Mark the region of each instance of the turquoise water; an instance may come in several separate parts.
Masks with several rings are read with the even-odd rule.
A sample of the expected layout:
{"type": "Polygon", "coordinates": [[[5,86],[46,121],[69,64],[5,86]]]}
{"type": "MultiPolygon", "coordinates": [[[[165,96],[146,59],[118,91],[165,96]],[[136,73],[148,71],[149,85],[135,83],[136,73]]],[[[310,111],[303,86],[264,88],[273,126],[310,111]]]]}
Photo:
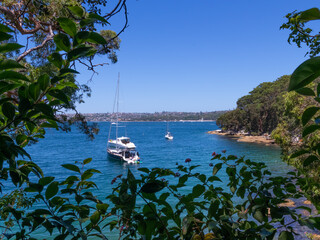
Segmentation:
{"type": "MultiPolygon", "coordinates": [[[[259,161],[264,161],[274,175],[281,175],[289,170],[289,167],[280,160],[280,148],[276,146],[268,146],[251,143],[240,143],[235,140],[226,137],[208,134],[207,131],[218,129],[215,122],[174,122],[170,123],[170,131],[174,137],[174,141],[169,141],[164,138],[166,130],[166,123],[162,122],[132,122],[126,123],[127,127],[127,134],[136,145],[140,155],[142,163],[138,165],[131,165],[115,160],[107,159],[106,147],[110,123],[104,122],[98,123],[100,129],[99,133],[93,141],[88,140],[86,136],[74,128],[68,133],[51,129],[47,130],[46,138],[39,141],[39,143],[28,147],[27,150],[30,154],[32,158],[42,169],[46,176],[54,176],[60,180],[65,178],[70,172],[61,167],[60,164],[72,163],[92,157],[92,161],[88,166],[99,170],[103,173],[95,175],[92,180],[96,182],[99,188],[95,193],[103,200],[112,190],[111,182],[114,177],[120,174],[126,174],[129,167],[136,176],[138,167],[146,167],[151,168],[155,167],[172,168],[176,168],[176,163],[183,164],[186,158],[191,158],[192,164],[199,165],[198,171],[210,175],[212,170],[209,166],[212,152],[220,152],[225,149],[228,154],[233,154],[239,156],[245,155],[248,159],[259,161]]],[[[222,171],[220,177],[225,178],[222,171]]],[[[220,185],[224,187],[224,181],[220,185]]]]}
{"type": "MultiPolygon", "coordinates": [[[[174,122],[170,123],[170,130],[174,137],[174,141],[169,141],[164,138],[166,130],[166,123],[162,122],[132,122],[126,123],[127,134],[136,145],[141,157],[141,165],[131,165],[115,160],[107,159],[106,149],[109,127],[109,123],[105,122],[98,123],[100,129],[99,133],[93,141],[86,139],[88,138],[74,127],[71,132],[67,133],[48,128],[46,137],[37,144],[31,146],[26,150],[31,154],[32,158],[43,170],[46,176],[54,176],[58,179],[64,179],[68,171],[63,170],[59,165],[77,161],[81,161],[92,156],[93,160],[88,167],[99,169],[102,173],[93,177],[100,189],[99,194],[104,195],[111,192],[112,187],[111,180],[116,176],[120,174],[126,174],[128,167],[133,173],[137,173],[137,168],[142,167],[146,167],[151,168],[155,167],[174,168],[177,162],[183,164],[186,158],[192,158],[192,164],[202,165],[198,169],[199,172],[210,174],[211,170],[208,166],[212,152],[220,152],[226,149],[228,154],[234,154],[238,156],[245,156],[251,160],[262,161],[266,162],[268,166],[274,174],[281,174],[288,171],[288,166],[280,160],[280,148],[275,146],[266,146],[258,144],[248,143],[240,143],[233,139],[215,135],[208,134],[207,131],[218,129],[215,122],[174,122]]],[[[120,134],[125,131],[119,129],[120,134]]]]}

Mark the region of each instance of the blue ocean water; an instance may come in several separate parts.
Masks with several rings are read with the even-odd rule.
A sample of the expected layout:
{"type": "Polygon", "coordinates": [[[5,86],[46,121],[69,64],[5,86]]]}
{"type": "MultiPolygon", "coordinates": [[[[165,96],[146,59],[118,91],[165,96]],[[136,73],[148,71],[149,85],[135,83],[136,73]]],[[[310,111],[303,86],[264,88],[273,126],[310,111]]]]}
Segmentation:
{"type": "MultiPolygon", "coordinates": [[[[64,179],[71,173],[59,165],[83,160],[90,157],[94,160],[87,167],[100,170],[103,174],[96,174],[92,179],[98,185],[99,189],[94,191],[97,196],[103,199],[112,192],[112,186],[111,182],[114,177],[120,174],[126,175],[128,167],[136,175],[140,173],[137,169],[141,167],[154,168],[152,167],[175,168],[177,163],[184,164],[186,158],[190,158],[193,165],[201,165],[196,171],[211,175],[212,169],[209,165],[212,152],[221,153],[222,150],[226,150],[228,154],[233,154],[239,156],[246,156],[248,159],[265,162],[274,175],[282,175],[291,169],[280,158],[280,148],[276,146],[266,146],[262,144],[248,143],[241,143],[227,137],[208,134],[207,131],[219,129],[214,122],[170,122],[170,131],[174,137],[173,141],[166,140],[164,136],[166,132],[166,122],[130,122],[126,123],[126,130],[127,134],[136,145],[141,157],[141,164],[134,165],[107,158],[106,147],[110,123],[106,122],[98,122],[100,132],[93,141],[89,140],[85,135],[81,133],[74,127],[71,132],[67,133],[48,128],[45,139],[41,139],[39,143],[30,146],[26,149],[30,154],[32,158],[42,169],[46,176],[53,176],[60,180],[64,179]]],[[[222,180],[226,178],[225,174],[222,170],[219,174],[222,180]]],[[[119,129],[119,136],[124,133],[124,129],[119,129]]],[[[224,187],[227,182],[222,182],[220,186],[224,187]]]]}
{"type": "MultiPolygon", "coordinates": [[[[71,163],[83,160],[90,157],[94,158],[88,167],[100,170],[102,174],[95,175],[93,179],[99,187],[99,194],[104,195],[111,192],[112,187],[111,180],[116,176],[120,174],[126,174],[128,167],[135,175],[139,167],[146,167],[151,168],[155,167],[174,168],[176,163],[183,164],[186,158],[190,158],[193,164],[202,165],[198,169],[199,172],[211,174],[209,166],[212,152],[220,152],[225,149],[228,154],[233,154],[239,156],[245,156],[252,160],[265,162],[274,174],[281,174],[288,171],[289,167],[280,160],[280,148],[276,146],[267,146],[259,144],[249,143],[240,143],[233,139],[226,137],[208,134],[207,131],[218,129],[217,125],[213,122],[171,122],[169,126],[174,138],[172,141],[164,139],[166,131],[166,123],[162,122],[126,122],[126,133],[136,145],[141,157],[141,164],[134,165],[107,158],[106,147],[110,123],[108,122],[98,122],[100,132],[93,141],[89,140],[85,135],[81,133],[74,127],[71,132],[67,133],[48,128],[45,139],[41,139],[39,143],[32,145],[26,149],[30,154],[32,158],[42,169],[47,176],[54,176],[58,179],[64,179],[69,172],[59,166],[62,164],[71,163]]],[[[119,136],[125,133],[124,129],[119,128],[119,136]]]]}

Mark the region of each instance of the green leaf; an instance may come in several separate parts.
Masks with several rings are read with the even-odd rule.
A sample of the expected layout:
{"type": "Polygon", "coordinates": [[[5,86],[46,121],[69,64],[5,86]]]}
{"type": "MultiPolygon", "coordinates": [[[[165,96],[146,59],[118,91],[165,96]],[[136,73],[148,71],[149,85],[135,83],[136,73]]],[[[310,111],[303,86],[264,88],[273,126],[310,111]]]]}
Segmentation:
{"type": "Polygon", "coordinates": [[[313,90],[309,88],[299,88],[301,89],[297,89],[296,92],[302,95],[307,96],[315,96],[315,94],[313,90]]]}
{"type": "Polygon", "coordinates": [[[300,15],[299,21],[300,20],[305,22],[313,20],[317,20],[320,19],[320,12],[318,8],[310,8],[312,9],[307,9],[309,10],[303,11],[300,15]]]}
{"type": "Polygon", "coordinates": [[[213,169],[212,175],[215,176],[222,167],[222,163],[219,163],[215,165],[213,169]]]}
{"type": "MultiPolygon", "coordinates": [[[[48,60],[58,68],[60,69],[62,67],[63,61],[62,57],[59,53],[55,52],[56,53],[52,53],[48,58],[48,60]]],[[[63,50],[65,50],[61,48],[62,47],[64,47],[66,49],[68,49],[68,48],[63,41],[61,42],[60,43],[61,39],[57,39],[57,40],[59,44],[63,44],[63,46],[59,47],[63,50]]],[[[69,46],[70,44],[69,39],[68,40],[66,43],[67,45],[69,42],[69,46]]],[[[70,48],[70,46],[68,47],[70,48]]],[[[68,51],[70,50],[66,50],[68,51]]]]}
{"type": "Polygon", "coordinates": [[[14,118],[15,114],[15,110],[16,110],[14,106],[14,105],[9,102],[5,102],[4,104],[3,102],[2,109],[2,113],[10,120],[12,120],[14,118]]]}
{"type": "Polygon", "coordinates": [[[59,189],[58,185],[60,184],[57,182],[52,182],[47,188],[45,194],[46,199],[48,200],[50,199],[58,193],[59,189]]]}
{"type": "Polygon", "coordinates": [[[7,26],[2,24],[0,24],[0,32],[15,32],[7,26]]]}
{"type": "Polygon", "coordinates": [[[80,173],[80,170],[78,166],[71,164],[65,164],[61,165],[61,166],[69,170],[74,171],[80,173]]]}
{"type": "Polygon", "coordinates": [[[308,166],[315,161],[319,161],[318,157],[314,155],[312,155],[308,156],[303,162],[303,166],[305,167],[308,166]]]}
{"type": "Polygon", "coordinates": [[[70,74],[70,73],[79,74],[79,72],[73,69],[67,68],[63,68],[65,69],[61,69],[60,72],[60,76],[64,76],[70,74]]]}
{"type": "Polygon", "coordinates": [[[79,17],[83,17],[84,13],[84,10],[79,6],[70,6],[68,7],[70,11],[74,14],[79,17]]]}
{"type": "Polygon", "coordinates": [[[67,96],[63,91],[56,89],[52,90],[50,90],[48,94],[60,100],[66,104],[69,105],[69,100],[67,96]]]}
{"type": "Polygon", "coordinates": [[[67,54],[69,62],[70,61],[72,61],[82,57],[85,57],[93,55],[96,51],[93,47],[79,47],[72,50],[67,54]]]}
{"type": "Polygon", "coordinates": [[[67,18],[58,18],[58,20],[56,21],[58,21],[61,28],[69,35],[73,37],[75,36],[77,32],[77,28],[76,25],[71,19],[67,18]]]}
{"type": "Polygon", "coordinates": [[[295,158],[307,153],[310,153],[310,151],[306,150],[300,150],[296,152],[291,155],[290,158],[295,158]]]}
{"type": "Polygon", "coordinates": [[[92,19],[100,21],[104,23],[110,24],[109,23],[106,19],[99,15],[98,14],[90,13],[89,16],[90,19],[92,19]]]}
{"type": "Polygon", "coordinates": [[[279,236],[278,240],[294,240],[294,237],[292,233],[287,231],[282,231],[279,236]]]}
{"type": "Polygon", "coordinates": [[[302,117],[302,123],[304,127],[311,119],[320,109],[319,107],[311,107],[307,109],[306,109],[303,114],[302,117]]]}
{"type": "Polygon", "coordinates": [[[164,182],[158,180],[154,180],[152,181],[147,183],[143,185],[140,191],[144,193],[154,193],[158,192],[163,189],[166,185],[164,182]]]}
{"type": "MultiPolygon", "coordinates": [[[[68,52],[70,50],[71,46],[68,36],[62,33],[60,33],[54,36],[54,41],[58,49],[65,50],[63,51],[68,52]]],[[[59,61],[60,61],[60,57],[59,59],[58,55],[51,55],[51,58],[49,60],[56,62],[57,66],[56,64],[57,68],[60,64],[59,61]]],[[[61,59],[61,65],[62,63],[62,57],[61,59]]]]}
{"type": "Polygon", "coordinates": [[[12,35],[8,34],[4,32],[1,32],[0,37],[0,41],[10,40],[8,39],[12,38],[12,35]]]}
{"type": "Polygon", "coordinates": [[[44,177],[39,179],[39,184],[43,186],[45,186],[52,182],[54,179],[54,177],[44,177]]]}
{"type": "Polygon", "coordinates": [[[0,53],[4,53],[13,51],[18,50],[23,47],[25,47],[21,45],[16,43],[4,43],[6,44],[1,44],[0,47],[0,53]]]}
{"type": "Polygon", "coordinates": [[[107,41],[98,33],[94,32],[90,32],[88,39],[92,41],[89,41],[95,43],[100,44],[107,44],[107,41]]]}
{"type": "Polygon", "coordinates": [[[4,72],[0,72],[0,80],[5,80],[3,79],[12,80],[23,80],[29,82],[29,79],[24,75],[20,73],[13,71],[2,71],[4,72]]]}
{"type": "Polygon", "coordinates": [[[0,70],[15,69],[20,68],[18,69],[22,68],[26,68],[17,62],[17,61],[9,59],[5,59],[0,61],[0,70]]]}
{"type": "Polygon", "coordinates": [[[44,103],[40,103],[35,105],[35,109],[39,111],[48,116],[53,117],[54,117],[54,113],[52,108],[48,105],[44,103]]]}
{"type": "Polygon", "coordinates": [[[299,66],[295,70],[291,76],[289,86],[289,91],[296,90],[302,88],[307,85],[314,80],[319,76],[320,76],[320,57],[315,57],[310,59],[309,59],[304,62],[299,66]]]}
{"type": "Polygon", "coordinates": [[[36,101],[37,101],[40,95],[40,85],[38,83],[34,83],[30,85],[29,88],[29,93],[33,100],[36,101]]]}
{"type": "Polygon", "coordinates": [[[151,171],[147,168],[138,168],[138,171],[145,172],[145,173],[149,173],[151,171]]]}
{"type": "Polygon", "coordinates": [[[96,211],[90,216],[90,220],[94,226],[95,225],[98,223],[98,222],[100,218],[100,213],[97,211],[96,211]]]}
{"type": "Polygon", "coordinates": [[[49,87],[50,83],[50,78],[48,74],[44,74],[42,75],[38,78],[38,82],[40,86],[40,89],[44,91],[45,90],[49,87]]]}
{"type": "Polygon", "coordinates": [[[302,136],[305,137],[310,134],[314,132],[315,132],[315,131],[320,129],[320,125],[311,125],[303,129],[303,131],[302,136]]]}
{"type": "Polygon", "coordinates": [[[205,187],[203,185],[199,184],[195,186],[194,185],[192,192],[193,197],[196,198],[201,196],[205,191],[205,187]]]}
{"type": "Polygon", "coordinates": [[[92,160],[92,158],[88,158],[84,160],[83,163],[84,165],[89,164],[92,160]]]}
{"type": "Polygon", "coordinates": [[[263,213],[259,210],[256,210],[253,215],[253,217],[261,223],[264,221],[264,217],[263,213]]]}

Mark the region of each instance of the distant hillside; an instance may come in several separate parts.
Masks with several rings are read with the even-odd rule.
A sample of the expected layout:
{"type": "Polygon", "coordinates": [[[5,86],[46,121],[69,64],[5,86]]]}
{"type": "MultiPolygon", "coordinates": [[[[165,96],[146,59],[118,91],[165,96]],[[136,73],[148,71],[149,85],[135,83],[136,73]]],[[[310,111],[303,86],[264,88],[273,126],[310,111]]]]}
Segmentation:
{"type": "MultiPolygon", "coordinates": [[[[162,111],[164,112],[146,113],[119,113],[119,117],[121,121],[179,121],[183,120],[192,121],[196,121],[200,120],[209,121],[217,120],[221,115],[227,112],[227,111],[200,112],[168,112],[162,111]]],[[[110,113],[88,113],[84,115],[87,121],[110,121],[114,119],[114,115],[110,113]]]]}

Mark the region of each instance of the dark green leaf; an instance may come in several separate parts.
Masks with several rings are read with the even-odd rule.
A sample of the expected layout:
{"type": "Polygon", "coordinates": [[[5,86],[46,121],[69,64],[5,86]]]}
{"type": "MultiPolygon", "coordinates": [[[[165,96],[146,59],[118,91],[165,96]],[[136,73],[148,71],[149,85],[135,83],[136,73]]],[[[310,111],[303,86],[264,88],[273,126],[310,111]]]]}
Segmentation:
{"type": "Polygon", "coordinates": [[[314,132],[319,129],[320,129],[320,125],[311,125],[303,129],[303,131],[302,136],[305,137],[310,134],[314,132]]]}
{"type": "Polygon", "coordinates": [[[47,200],[50,199],[58,193],[59,189],[58,185],[60,184],[57,182],[52,182],[47,188],[45,194],[45,196],[47,200]]]}
{"type": "Polygon", "coordinates": [[[303,166],[305,167],[308,166],[315,161],[319,161],[318,157],[314,155],[312,155],[308,156],[303,162],[303,166]]]}
{"type": "Polygon", "coordinates": [[[282,231],[279,236],[278,240],[294,240],[294,237],[292,233],[287,231],[282,231]]]}
{"type": "Polygon", "coordinates": [[[1,44],[0,47],[0,53],[4,53],[13,51],[18,50],[23,47],[25,47],[21,45],[16,43],[4,43],[6,44],[1,44]]]}
{"type": "Polygon", "coordinates": [[[215,165],[213,169],[213,172],[212,173],[214,177],[222,167],[222,163],[219,163],[215,165]]]}
{"type": "Polygon", "coordinates": [[[79,17],[83,17],[84,13],[84,10],[79,6],[70,6],[68,7],[70,11],[74,14],[79,17]]]}
{"type": "Polygon", "coordinates": [[[75,60],[82,57],[90,56],[96,52],[96,50],[92,47],[79,47],[72,50],[68,53],[68,60],[71,61],[75,60]]]}
{"type": "Polygon", "coordinates": [[[301,89],[297,89],[296,92],[302,95],[307,96],[315,96],[315,94],[313,90],[309,88],[299,88],[301,89]]]}
{"type": "Polygon", "coordinates": [[[10,40],[8,39],[12,38],[12,35],[8,34],[4,32],[1,32],[0,37],[0,41],[10,40]]]}
{"type": "Polygon", "coordinates": [[[295,158],[307,153],[310,153],[310,151],[306,150],[300,150],[296,152],[291,155],[290,158],[295,158]]]}
{"type": "MultiPolygon", "coordinates": [[[[64,34],[61,33],[54,36],[54,41],[56,45],[58,48],[67,52],[69,51],[71,46],[68,36],[64,34]]],[[[56,55],[52,56],[51,54],[51,58],[48,60],[51,60],[57,64],[54,64],[58,67],[60,65],[59,60],[60,62],[60,58],[56,55]]],[[[61,63],[62,65],[62,60],[61,63]]]]}
{"type": "Polygon", "coordinates": [[[95,211],[90,217],[90,222],[91,220],[92,224],[96,225],[98,222],[100,218],[100,214],[99,211],[95,211]]]}
{"type": "Polygon", "coordinates": [[[75,36],[77,32],[77,28],[76,25],[71,19],[67,18],[58,18],[58,20],[59,24],[64,31],[69,35],[73,37],[75,36]]]}
{"type": "Polygon", "coordinates": [[[0,70],[13,69],[22,68],[26,68],[20,64],[16,61],[9,59],[5,59],[0,61],[0,70]]]}
{"type": "Polygon", "coordinates": [[[2,108],[2,112],[8,119],[12,120],[14,118],[15,114],[15,110],[16,110],[14,106],[14,105],[9,102],[5,102],[4,104],[3,102],[2,108]]]}
{"type": "Polygon", "coordinates": [[[154,181],[149,182],[143,185],[140,191],[144,193],[155,193],[163,189],[166,185],[164,182],[158,180],[154,180],[154,181]]]}
{"type": "Polygon", "coordinates": [[[263,213],[259,210],[256,210],[253,215],[253,217],[261,223],[264,221],[264,217],[263,213]]]}
{"type": "Polygon", "coordinates": [[[300,16],[299,20],[307,22],[308,21],[312,20],[316,20],[320,19],[320,12],[318,8],[312,8],[302,12],[300,16]]]}
{"type": "Polygon", "coordinates": [[[320,109],[319,107],[311,107],[307,109],[306,109],[303,114],[302,117],[302,124],[305,125],[310,121],[313,116],[314,118],[314,116],[320,109]]]}
{"type": "Polygon", "coordinates": [[[54,179],[54,177],[44,177],[39,179],[39,184],[43,186],[45,186],[52,182],[54,179]]]}
{"type": "Polygon", "coordinates": [[[199,185],[194,186],[192,192],[193,197],[196,198],[200,196],[204,193],[205,189],[206,188],[202,185],[198,184],[199,185]]]}
{"type": "Polygon", "coordinates": [[[7,26],[2,24],[0,24],[0,32],[15,32],[7,26]]]}
{"type": "Polygon", "coordinates": [[[50,90],[48,94],[60,100],[66,104],[69,105],[69,100],[65,93],[63,91],[56,89],[54,90],[50,90]]]}
{"type": "Polygon", "coordinates": [[[80,170],[78,166],[71,164],[65,164],[61,165],[61,166],[69,170],[74,171],[80,173],[80,170]]]}
{"type": "Polygon", "coordinates": [[[73,69],[67,68],[63,68],[65,69],[61,69],[60,72],[60,76],[64,76],[71,73],[78,74],[79,74],[79,72],[73,69]]]}
{"type": "Polygon", "coordinates": [[[95,32],[90,32],[88,39],[92,41],[89,41],[95,43],[100,44],[107,44],[107,41],[99,34],[95,32]]]}
{"type": "Polygon", "coordinates": [[[315,57],[310,59],[309,59],[304,62],[299,66],[295,70],[291,76],[289,86],[289,91],[296,90],[302,88],[307,85],[314,80],[319,76],[320,76],[320,57],[315,57]]]}
{"type": "Polygon", "coordinates": [[[45,74],[44,74],[40,76],[38,80],[39,86],[40,84],[40,89],[44,91],[45,90],[49,87],[50,83],[50,79],[49,75],[45,74]]]}
{"type": "Polygon", "coordinates": [[[84,160],[83,163],[85,165],[91,162],[92,160],[92,158],[88,158],[84,160]]]}
{"type": "MultiPolygon", "coordinates": [[[[61,68],[63,63],[63,61],[62,57],[59,53],[55,52],[56,53],[52,53],[48,58],[48,60],[58,68],[61,68]]],[[[58,43],[64,45],[62,46],[56,45],[58,46],[63,50],[68,49],[68,48],[65,44],[63,40],[62,42],[62,39],[57,39],[57,41],[58,43]],[[61,47],[65,48],[66,49],[62,49],[61,47]]],[[[68,44],[69,42],[69,47],[70,49],[70,45],[69,38],[68,41],[65,43],[68,44]]]]}
{"type": "Polygon", "coordinates": [[[39,111],[48,116],[53,117],[54,117],[54,113],[52,108],[48,105],[44,103],[40,103],[35,105],[35,109],[39,111]]]}
{"type": "Polygon", "coordinates": [[[90,13],[89,16],[89,18],[101,21],[101,22],[109,24],[108,23],[108,21],[104,18],[98,15],[99,14],[90,13]]]}
{"type": "Polygon", "coordinates": [[[34,83],[30,85],[29,88],[29,93],[33,100],[36,101],[37,101],[40,95],[40,85],[38,83],[34,83]]]}
{"type": "Polygon", "coordinates": [[[2,71],[4,72],[0,72],[0,80],[8,79],[9,80],[22,80],[30,82],[29,81],[29,79],[24,75],[20,73],[13,71],[2,71]]]}

